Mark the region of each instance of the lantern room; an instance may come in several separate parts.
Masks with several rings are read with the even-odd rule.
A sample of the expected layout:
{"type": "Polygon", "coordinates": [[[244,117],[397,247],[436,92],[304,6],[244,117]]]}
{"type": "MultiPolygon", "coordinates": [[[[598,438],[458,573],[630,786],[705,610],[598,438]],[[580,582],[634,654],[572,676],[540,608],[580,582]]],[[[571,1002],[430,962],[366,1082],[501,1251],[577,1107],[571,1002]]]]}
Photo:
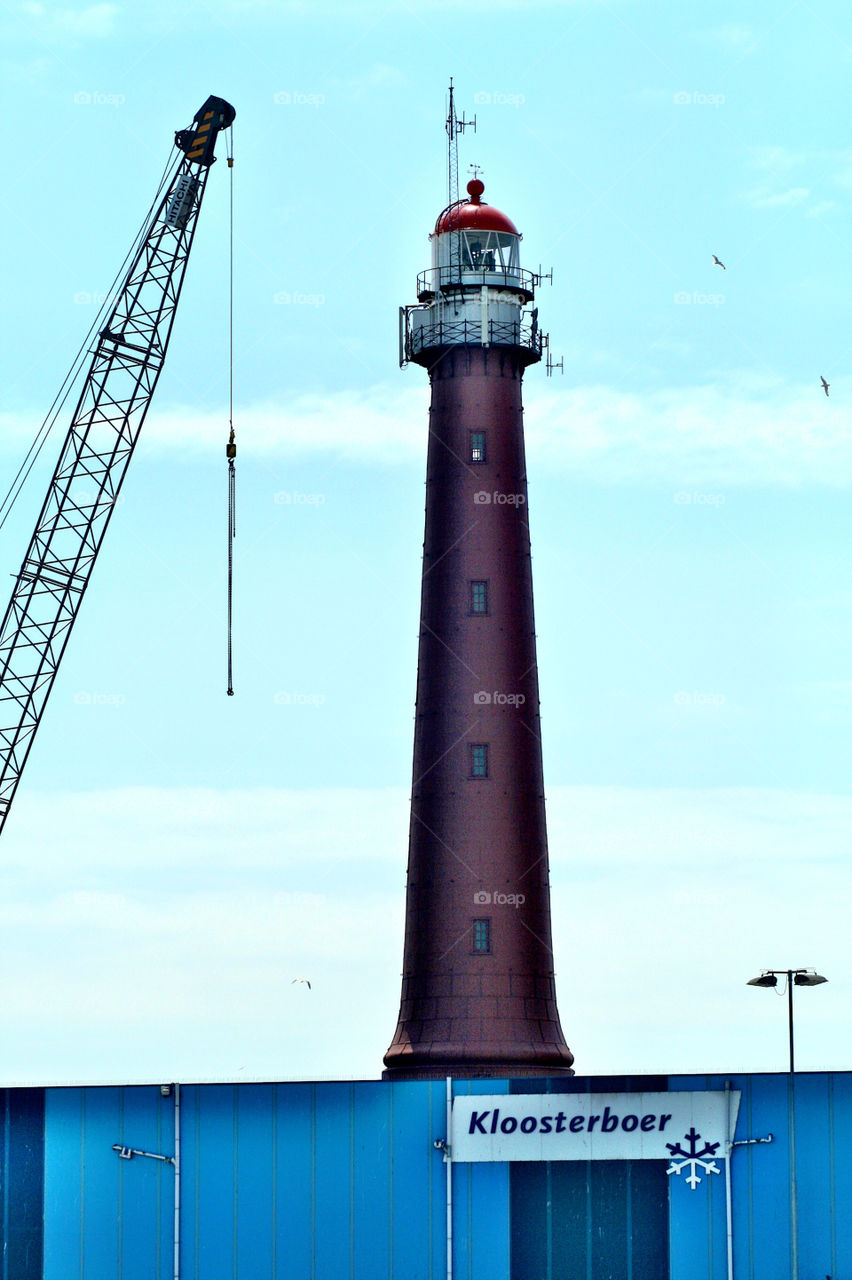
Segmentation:
{"type": "Polygon", "coordinates": [[[422,302],[449,288],[486,286],[515,289],[529,301],[533,295],[531,273],[521,271],[519,247],[521,236],[513,221],[499,210],[483,201],[484,184],[476,177],[467,184],[468,198],[451,205],[440,214],[431,237],[432,253],[432,268],[418,277],[418,295],[422,302]]]}

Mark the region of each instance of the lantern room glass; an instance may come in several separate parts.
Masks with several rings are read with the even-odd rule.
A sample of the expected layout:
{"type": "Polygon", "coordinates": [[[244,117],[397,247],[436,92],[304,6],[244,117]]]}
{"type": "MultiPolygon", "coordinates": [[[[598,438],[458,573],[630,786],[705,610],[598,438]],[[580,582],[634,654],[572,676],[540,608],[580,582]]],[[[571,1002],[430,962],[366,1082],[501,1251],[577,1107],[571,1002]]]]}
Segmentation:
{"type": "Polygon", "coordinates": [[[517,271],[519,266],[519,252],[518,237],[504,232],[472,230],[462,232],[463,262],[463,270],[498,272],[517,271]]]}

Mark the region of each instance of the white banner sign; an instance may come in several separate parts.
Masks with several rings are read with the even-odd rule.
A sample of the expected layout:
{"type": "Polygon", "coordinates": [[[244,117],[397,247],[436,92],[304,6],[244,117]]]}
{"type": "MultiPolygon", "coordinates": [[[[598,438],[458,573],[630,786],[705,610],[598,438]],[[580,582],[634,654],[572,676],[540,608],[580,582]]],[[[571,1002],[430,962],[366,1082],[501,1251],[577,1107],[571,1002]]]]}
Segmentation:
{"type": "Polygon", "coordinates": [[[738,1090],[656,1093],[467,1095],[454,1097],[451,1145],[452,1159],[463,1162],[628,1159],[656,1159],[690,1163],[725,1158],[728,1141],[732,1141],[740,1097],[738,1090]]]}

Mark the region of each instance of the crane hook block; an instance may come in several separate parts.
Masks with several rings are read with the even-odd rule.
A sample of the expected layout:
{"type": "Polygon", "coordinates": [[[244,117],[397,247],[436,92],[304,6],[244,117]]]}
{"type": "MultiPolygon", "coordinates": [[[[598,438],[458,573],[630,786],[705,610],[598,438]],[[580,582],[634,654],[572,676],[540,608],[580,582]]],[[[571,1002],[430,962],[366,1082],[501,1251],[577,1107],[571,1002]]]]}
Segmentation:
{"type": "Polygon", "coordinates": [[[224,99],[214,96],[210,96],[193,118],[196,127],[176,132],[175,143],[186,155],[188,159],[202,166],[210,166],[215,160],[214,151],[218,133],[231,125],[235,117],[235,109],[224,99]]]}

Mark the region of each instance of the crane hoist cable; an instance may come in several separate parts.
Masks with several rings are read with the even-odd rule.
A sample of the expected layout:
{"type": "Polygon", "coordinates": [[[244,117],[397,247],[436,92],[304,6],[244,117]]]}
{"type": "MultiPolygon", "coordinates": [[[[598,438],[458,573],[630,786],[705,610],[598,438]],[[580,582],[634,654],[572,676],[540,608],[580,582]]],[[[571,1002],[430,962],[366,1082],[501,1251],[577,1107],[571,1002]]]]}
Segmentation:
{"type": "Polygon", "coordinates": [[[232,621],[233,605],[233,544],[236,532],[235,525],[236,500],[235,487],[235,467],[236,447],[233,427],[231,427],[229,442],[226,447],[226,454],[228,461],[228,573],[227,596],[227,674],[228,678],[227,695],[233,697],[232,621]]]}
{"type": "Polygon", "coordinates": [[[227,133],[227,160],[230,182],[229,272],[229,438],[226,448],[226,456],[228,463],[228,563],[227,598],[227,696],[233,696],[233,645],[232,628],[233,606],[233,545],[236,534],[235,520],[236,512],[236,480],[235,469],[236,449],[233,419],[233,351],[234,329],[234,240],[233,125],[227,133]]]}

